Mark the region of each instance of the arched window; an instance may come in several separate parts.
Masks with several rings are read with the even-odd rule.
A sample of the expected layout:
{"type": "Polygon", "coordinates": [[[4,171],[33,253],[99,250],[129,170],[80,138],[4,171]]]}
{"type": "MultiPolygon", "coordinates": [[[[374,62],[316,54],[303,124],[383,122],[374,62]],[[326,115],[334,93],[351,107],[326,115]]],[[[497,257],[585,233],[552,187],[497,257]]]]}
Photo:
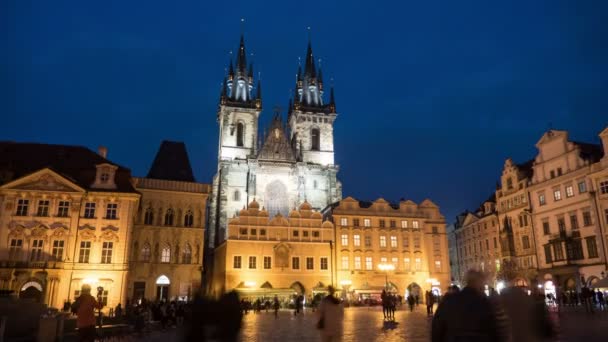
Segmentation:
{"type": "Polygon", "coordinates": [[[320,132],[318,128],[313,128],[311,132],[311,139],[312,143],[311,144],[311,150],[315,151],[319,151],[320,149],[320,132]]]}
{"type": "Polygon", "coordinates": [[[244,146],[244,124],[240,122],[237,125],[237,146],[242,147],[244,146]]]}
{"type": "Polygon", "coordinates": [[[167,245],[166,245],[162,248],[161,255],[161,263],[170,263],[171,257],[171,251],[169,246],[167,245]]]}
{"type": "Polygon", "coordinates": [[[167,226],[172,226],[173,224],[174,212],[171,208],[167,210],[165,214],[165,223],[163,223],[167,226]]]}
{"type": "Polygon", "coordinates": [[[182,263],[185,264],[190,264],[192,261],[192,252],[191,248],[189,244],[186,244],[182,253],[182,263]]]}
{"type": "Polygon", "coordinates": [[[144,224],[148,225],[152,225],[153,224],[154,216],[153,209],[151,208],[147,208],[145,212],[144,223],[144,224]]]}
{"type": "Polygon", "coordinates": [[[187,227],[192,227],[193,223],[193,215],[192,211],[188,210],[185,215],[184,218],[184,226],[187,227]]]}
{"type": "Polygon", "coordinates": [[[140,261],[145,262],[149,262],[150,260],[151,252],[150,245],[146,243],[142,248],[141,251],[140,257],[140,261]]]}
{"type": "Polygon", "coordinates": [[[240,192],[237,190],[236,189],[233,195],[233,200],[236,201],[240,201],[240,192]]]}

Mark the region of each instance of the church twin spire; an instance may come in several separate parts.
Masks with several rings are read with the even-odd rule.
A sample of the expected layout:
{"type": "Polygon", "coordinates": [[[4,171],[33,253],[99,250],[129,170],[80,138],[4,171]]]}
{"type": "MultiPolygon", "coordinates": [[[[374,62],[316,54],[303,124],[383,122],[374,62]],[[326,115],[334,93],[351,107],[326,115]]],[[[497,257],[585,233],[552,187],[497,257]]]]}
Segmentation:
{"type": "Polygon", "coordinates": [[[245,36],[241,35],[238,53],[237,52],[236,69],[230,59],[228,74],[224,79],[220,99],[220,104],[227,104],[239,107],[249,107],[261,109],[261,84],[259,78],[257,82],[257,93],[255,98],[252,95],[254,81],[253,72],[253,64],[247,65],[247,61],[244,37],[245,36]]]}

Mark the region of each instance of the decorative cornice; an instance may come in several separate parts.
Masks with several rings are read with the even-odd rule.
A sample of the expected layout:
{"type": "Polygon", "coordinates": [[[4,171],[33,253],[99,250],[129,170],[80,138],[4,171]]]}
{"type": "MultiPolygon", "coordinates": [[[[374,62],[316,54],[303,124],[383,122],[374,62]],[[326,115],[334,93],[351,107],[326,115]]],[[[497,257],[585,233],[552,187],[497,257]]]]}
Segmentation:
{"type": "Polygon", "coordinates": [[[90,230],[95,231],[96,229],[95,227],[88,224],[84,224],[86,225],[80,226],[79,225],[78,230],[90,230]]]}
{"type": "Polygon", "coordinates": [[[116,232],[120,229],[119,228],[112,225],[107,225],[109,226],[103,227],[102,226],[101,231],[111,230],[112,231],[116,232]]]}

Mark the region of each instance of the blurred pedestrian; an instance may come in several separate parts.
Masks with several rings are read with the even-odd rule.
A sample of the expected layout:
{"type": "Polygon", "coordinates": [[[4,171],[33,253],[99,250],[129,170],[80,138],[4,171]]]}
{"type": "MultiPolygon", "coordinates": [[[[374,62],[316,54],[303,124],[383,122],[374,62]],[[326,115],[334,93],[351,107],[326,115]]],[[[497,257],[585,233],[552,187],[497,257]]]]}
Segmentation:
{"type": "Polygon", "coordinates": [[[501,342],[506,340],[506,336],[501,336],[500,332],[497,328],[497,324],[494,309],[483,291],[484,282],[484,278],[482,273],[475,271],[468,271],[466,277],[466,287],[460,292],[447,296],[437,309],[432,322],[432,342],[457,341],[472,341],[487,342],[494,341],[501,342]]]}
{"type": "Polygon", "coordinates": [[[95,322],[96,324],[95,313],[95,309],[101,309],[102,305],[91,295],[91,286],[85,283],[81,288],[81,294],[72,305],[72,312],[77,315],[78,341],[85,342],[93,342],[96,337],[95,322]]]}
{"type": "Polygon", "coordinates": [[[415,304],[415,300],[414,296],[410,294],[409,296],[408,294],[407,300],[410,310],[410,312],[413,312],[415,304]]]}
{"type": "Polygon", "coordinates": [[[275,295],[274,300],[273,307],[274,305],[274,313],[276,319],[278,317],[278,313],[280,306],[279,300],[277,295],[275,295]]]}
{"type": "Polygon", "coordinates": [[[340,300],[334,296],[335,290],[331,285],[328,289],[328,294],[320,303],[318,311],[318,320],[317,327],[320,331],[322,342],[341,341],[343,330],[343,325],[344,309],[340,300]]]}
{"type": "Polygon", "coordinates": [[[388,297],[387,293],[385,289],[383,289],[380,298],[381,296],[381,303],[383,311],[383,316],[385,320],[387,319],[388,315],[388,297]]]}

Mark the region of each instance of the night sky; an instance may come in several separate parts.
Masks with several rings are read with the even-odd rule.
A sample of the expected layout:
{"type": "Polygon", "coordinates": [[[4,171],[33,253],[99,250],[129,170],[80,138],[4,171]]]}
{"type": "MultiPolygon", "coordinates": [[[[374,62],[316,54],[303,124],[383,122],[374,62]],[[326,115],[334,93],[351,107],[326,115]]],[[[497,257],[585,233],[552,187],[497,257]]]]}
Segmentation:
{"type": "Polygon", "coordinates": [[[458,212],[474,208],[493,191],[507,156],[520,163],[535,156],[535,144],[547,128],[567,129],[575,140],[599,143],[598,133],[608,124],[608,1],[504,1],[500,6],[491,1],[328,1],[137,1],[52,1],[0,0],[0,140],[24,141],[109,147],[109,159],[132,169],[134,175],[145,176],[162,139],[186,142],[197,181],[210,182],[216,168],[218,127],[216,121],[217,102],[230,51],[236,51],[243,17],[246,46],[256,72],[261,72],[264,107],[261,126],[268,124],[276,105],[286,109],[300,56],[304,57],[310,26],[315,57],[321,58],[326,85],[334,78],[338,117],[335,127],[335,148],[345,195],[371,200],[381,197],[391,200],[406,198],[419,202],[427,197],[437,203],[451,223],[458,212]]]}

